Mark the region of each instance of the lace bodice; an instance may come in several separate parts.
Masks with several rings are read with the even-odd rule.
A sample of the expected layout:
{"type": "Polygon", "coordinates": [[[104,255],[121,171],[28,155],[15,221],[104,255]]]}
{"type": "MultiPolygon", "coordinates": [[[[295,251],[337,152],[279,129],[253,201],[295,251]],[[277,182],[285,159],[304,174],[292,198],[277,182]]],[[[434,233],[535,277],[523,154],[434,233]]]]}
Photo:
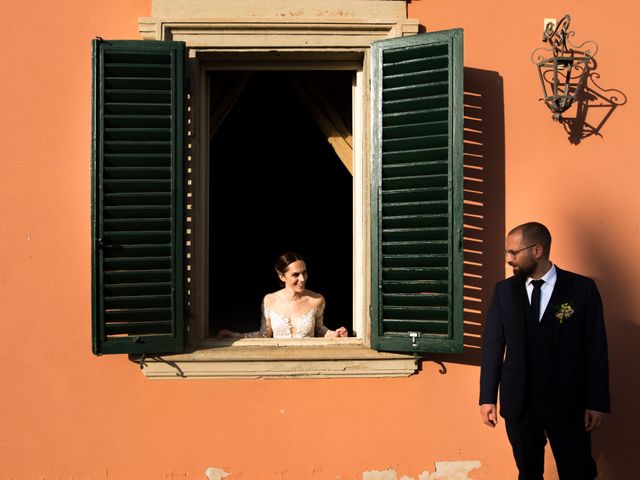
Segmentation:
{"type": "Polygon", "coordinates": [[[302,315],[292,318],[286,316],[275,310],[262,305],[262,314],[261,329],[258,331],[244,334],[243,336],[247,338],[263,337],[284,338],[295,338],[324,337],[329,330],[323,323],[323,316],[325,304],[324,302],[302,315]]]}

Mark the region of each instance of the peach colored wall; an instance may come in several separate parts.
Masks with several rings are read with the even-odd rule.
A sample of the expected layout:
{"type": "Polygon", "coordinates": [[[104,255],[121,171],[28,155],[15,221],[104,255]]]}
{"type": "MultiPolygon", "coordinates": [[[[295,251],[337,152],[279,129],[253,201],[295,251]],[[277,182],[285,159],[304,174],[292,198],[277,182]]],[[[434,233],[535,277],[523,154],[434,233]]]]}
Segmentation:
{"type": "MultiPolygon", "coordinates": [[[[234,479],[362,479],[364,471],[392,469],[415,480],[421,472],[434,470],[434,461],[478,460],[482,464],[469,477],[496,480],[516,478],[502,422],[496,432],[480,425],[477,405],[477,353],[439,357],[446,365],[445,375],[434,362],[425,362],[421,373],[404,379],[150,381],[124,356],[94,357],[90,351],[90,278],[89,197],[91,40],[96,34],[106,38],[138,38],[137,19],[150,13],[149,0],[69,1],[59,4],[41,1],[5,2],[0,37],[0,270],[0,386],[0,478],[23,479],[204,479],[207,467],[223,468],[234,479]]],[[[504,83],[504,202],[487,207],[508,226],[533,218],[547,223],[555,236],[553,257],[560,266],[594,276],[604,297],[610,340],[614,416],[595,437],[595,449],[604,479],[635,479],[640,471],[638,447],[640,388],[631,372],[637,364],[640,301],[634,291],[640,283],[638,238],[640,213],[634,185],[640,175],[635,147],[639,69],[632,54],[638,6],[629,1],[537,2],[520,7],[505,0],[463,2],[414,0],[409,6],[409,17],[419,18],[428,31],[457,27],[465,28],[465,66],[498,73],[504,83]],[[630,101],[615,111],[600,133],[573,146],[540,102],[534,67],[529,62],[530,51],[540,44],[542,18],[571,13],[578,40],[592,38],[600,44],[598,71],[602,86],[623,91],[630,101]]],[[[500,241],[486,247],[501,251],[500,241]]]]}
{"type": "MultiPolygon", "coordinates": [[[[638,81],[640,70],[634,54],[640,8],[638,2],[616,0],[605,3],[593,0],[585,1],[489,2],[417,0],[409,4],[409,16],[419,18],[429,32],[459,26],[465,28],[465,67],[498,72],[504,81],[505,141],[505,222],[507,229],[528,220],[538,220],[548,225],[554,237],[552,258],[559,266],[594,277],[599,285],[604,302],[609,341],[613,415],[602,429],[594,435],[594,449],[603,479],[631,479],[640,476],[639,441],[640,417],[636,414],[640,400],[640,387],[633,377],[640,360],[637,343],[640,338],[640,297],[636,294],[640,281],[640,203],[637,198],[640,169],[637,151],[638,81]],[[598,82],[602,88],[619,90],[628,98],[627,104],[617,108],[601,129],[601,136],[592,136],[575,145],[571,143],[561,125],[551,121],[550,113],[539,100],[541,92],[535,69],[529,60],[531,51],[541,45],[543,18],[560,17],[571,14],[576,43],[594,39],[599,45],[597,64],[598,82]]],[[[478,440],[502,446],[506,440],[503,432],[481,432],[478,440]]],[[[596,125],[605,114],[595,108],[590,110],[586,121],[596,125]]],[[[505,462],[505,457],[489,451],[484,462],[505,462]]]]}

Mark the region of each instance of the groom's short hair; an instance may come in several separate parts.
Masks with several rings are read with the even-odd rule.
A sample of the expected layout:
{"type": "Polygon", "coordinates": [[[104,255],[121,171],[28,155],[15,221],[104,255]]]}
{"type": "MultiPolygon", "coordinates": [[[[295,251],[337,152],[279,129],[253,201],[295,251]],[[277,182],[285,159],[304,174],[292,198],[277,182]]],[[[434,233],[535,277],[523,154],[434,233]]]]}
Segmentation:
{"type": "Polygon", "coordinates": [[[509,233],[509,235],[516,233],[521,233],[523,243],[528,244],[540,244],[543,248],[545,258],[549,258],[552,238],[550,232],[546,226],[538,222],[527,222],[512,229],[509,233]]]}

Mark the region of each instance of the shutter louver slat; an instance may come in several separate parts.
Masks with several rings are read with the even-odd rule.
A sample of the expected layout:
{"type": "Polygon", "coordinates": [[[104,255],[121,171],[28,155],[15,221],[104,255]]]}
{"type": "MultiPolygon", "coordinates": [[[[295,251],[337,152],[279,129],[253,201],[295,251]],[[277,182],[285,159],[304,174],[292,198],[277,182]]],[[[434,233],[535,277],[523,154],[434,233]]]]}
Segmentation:
{"type": "Polygon", "coordinates": [[[462,84],[462,31],[455,30],[375,42],[373,50],[374,66],[374,104],[378,109],[374,114],[374,176],[377,182],[377,191],[372,192],[372,204],[376,206],[372,219],[374,224],[373,240],[377,269],[374,273],[372,344],[383,350],[400,351],[459,351],[461,347],[462,265],[461,234],[462,228],[462,84]]]}
{"type": "Polygon", "coordinates": [[[127,207],[132,207],[138,205],[143,205],[152,207],[157,206],[170,206],[171,204],[172,197],[170,193],[146,192],[142,193],[134,192],[128,193],[108,193],[104,195],[106,203],[108,203],[105,208],[118,206],[127,207]]]}
{"type": "MultiPolygon", "coordinates": [[[[171,334],[172,328],[172,323],[170,320],[163,322],[159,321],[137,322],[128,321],[120,323],[116,321],[113,321],[106,326],[105,333],[111,338],[115,340],[118,336],[123,336],[128,337],[132,335],[146,335],[149,330],[153,330],[159,334],[171,334]]],[[[157,312],[152,313],[157,316],[157,312]]],[[[139,340],[139,338],[134,340],[139,340]]]]}
{"type": "Polygon", "coordinates": [[[114,258],[106,258],[104,264],[106,269],[123,271],[124,270],[141,270],[163,268],[170,268],[171,264],[171,257],[116,257],[114,258]]]}
{"type": "Polygon", "coordinates": [[[417,306],[446,305],[448,300],[447,295],[445,294],[431,293],[384,293],[383,296],[386,306],[417,306]]]}
{"type": "Polygon", "coordinates": [[[446,183],[447,175],[414,175],[413,176],[395,177],[391,176],[383,181],[384,187],[387,188],[396,189],[409,188],[419,182],[423,185],[428,186],[433,186],[442,185],[443,178],[446,183]]]}
{"type": "Polygon", "coordinates": [[[417,97],[426,97],[440,95],[447,95],[448,82],[435,82],[433,83],[427,83],[415,85],[403,86],[385,89],[385,95],[388,100],[397,100],[414,99],[417,97]]]}
{"type": "Polygon", "coordinates": [[[110,166],[105,168],[130,167],[166,167],[171,169],[171,154],[155,153],[111,153],[103,156],[110,166]]]}
{"type": "Polygon", "coordinates": [[[390,164],[383,166],[384,178],[389,179],[397,177],[406,176],[429,175],[448,174],[448,166],[446,161],[426,161],[424,162],[413,162],[394,164],[390,164]]]}
{"type": "Polygon", "coordinates": [[[425,123],[446,120],[448,115],[448,109],[445,107],[439,108],[435,107],[430,109],[421,108],[398,112],[394,112],[383,114],[383,118],[386,124],[390,126],[399,125],[405,125],[417,123],[425,123]]]}
{"type": "Polygon", "coordinates": [[[104,222],[111,231],[125,231],[148,230],[169,230],[171,226],[171,222],[170,218],[158,218],[154,219],[129,217],[130,218],[118,219],[105,219],[104,222]]]}
{"type": "Polygon", "coordinates": [[[405,254],[383,255],[383,262],[390,267],[446,267],[448,262],[448,258],[446,254],[405,254]]]}
{"type": "Polygon", "coordinates": [[[388,165],[403,163],[413,163],[427,160],[428,161],[432,161],[441,160],[446,161],[446,157],[448,153],[448,148],[444,146],[442,147],[427,148],[420,150],[411,150],[395,152],[387,152],[382,154],[383,160],[388,165]]]}
{"type": "Polygon", "coordinates": [[[105,77],[105,89],[137,90],[148,89],[170,91],[171,87],[171,82],[170,78],[136,77],[105,77]]]}
{"type": "Polygon", "coordinates": [[[142,114],[120,114],[104,115],[105,128],[170,128],[171,124],[171,117],[168,115],[142,114]]]}
{"type": "Polygon", "coordinates": [[[122,127],[120,128],[104,128],[105,140],[110,141],[152,141],[161,141],[166,144],[171,145],[171,129],[165,128],[144,128],[122,127]]]}
{"type": "Polygon", "coordinates": [[[149,282],[144,284],[128,283],[112,284],[105,286],[105,297],[124,297],[129,294],[140,295],[163,295],[161,294],[170,295],[171,293],[171,283],[167,282],[149,282]]]}
{"type": "Polygon", "coordinates": [[[389,203],[385,204],[382,211],[383,215],[395,216],[429,214],[447,212],[448,208],[448,204],[446,200],[441,201],[419,202],[389,203]]]}
{"type": "Polygon", "coordinates": [[[172,303],[171,294],[165,295],[140,295],[126,296],[122,295],[114,296],[105,296],[105,306],[109,309],[140,308],[148,307],[150,305],[170,308],[172,303]]]}
{"type": "Polygon", "coordinates": [[[406,124],[398,126],[390,125],[385,128],[386,139],[389,140],[396,138],[400,138],[413,137],[421,135],[447,134],[448,123],[445,121],[432,121],[434,122],[411,124],[406,124]]]}
{"type": "Polygon", "coordinates": [[[422,150],[437,147],[446,147],[448,138],[448,135],[435,135],[416,137],[409,137],[397,139],[390,139],[385,141],[385,153],[398,151],[413,150],[421,149],[422,150]]]}
{"type": "MultiPolygon", "coordinates": [[[[446,267],[395,267],[382,267],[382,273],[385,279],[392,280],[446,280],[448,277],[448,271],[446,267]]],[[[383,286],[383,293],[384,291],[384,284],[383,286]]]]}
{"type": "Polygon", "coordinates": [[[383,79],[383,84],[385,88],[399,88],[419,84],[437,83],[443,81],[448,82],[448,68],[442,68],[440,69],[435,69],[430,71],[405,73],[399,75],[387,76],[383,79]]]}
{"type": "Polygon", "coordinates": [[[183,82],[184,44],[180,42],[116,41],[96,41],[94,45],[94,204],[93,208],[94,248],[94,353],[156,353],[181,351],[183,347],[183,255],[182,246],[183,224],[182,171],[183,139],[183,82]]]}
{"type": "Polygon", "coordinates": [[[172,241],[172,232],[167,230],[167,231],[158,230],[156,231],[105,231],[103,235],[104,244],[107,249],[111,247],[127,243],[131,244],[150,243],[166,243],[172,241]]]}
{"type": "Polygon", "coordinates": [[[445,226],[446,228],[448,217],[444,214],[440,214],[431,212],[428,214],[417,214],[393,216],[386,216],[385,218],[387,227],[391,228],[424,227],[436,227],[445,226]]]}
{"type": "Polygon", "coordinates": [[[122,103],[112,102],[106,104],[103,106],[105,115],[118,116],[170,116],[171,112],[170,105],[163,103],[122,103]]]}
{"type": "Polygon", "coordinates": [[[117,166],[113,167],[108,167],[104,169],[103,174],[105,179],[157,179],[155,178],[171,180],[171,169],[167,167],[142,167],[130,166],[122,167],[117,166]]]}
{"type": "Polygon", "coordinates": [[[146,269],[141,271],[128,271],[124,270],[118,271],[106,271],[103,273],[105,285],[105,288],[119,284],[128,283],[138,283],[143,284],[147,283],[168,282],[172,281],[171,269],[161,270],[146,269]]]}
{"type": "Polygon", "coordinates": [[[414,98],[410,98],[399,100],[387,101],[383,102],[383,108],[386,114],[411,113],[416,112],[416,106],[421,110],[436,110],[440,108],[446,108],[448,100],[448,95],[437,95],[433,96],[414,98]]]}

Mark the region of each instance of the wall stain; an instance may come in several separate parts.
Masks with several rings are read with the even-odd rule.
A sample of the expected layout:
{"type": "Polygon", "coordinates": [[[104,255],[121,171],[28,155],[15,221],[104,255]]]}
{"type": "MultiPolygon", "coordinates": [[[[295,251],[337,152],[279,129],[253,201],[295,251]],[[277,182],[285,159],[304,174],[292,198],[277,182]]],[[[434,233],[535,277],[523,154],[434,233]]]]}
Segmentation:
{"type": "Polygon", "coordinates": [[[221,469],[213,467],[209,467],[205,472],[205,473],[207,480],[221,480],[231,475],[232,474],[221,469]]]}
{"type": "Polygon", "coordinates": [[[369,471],[363,472],[362,480],[471,480],[468,474],[473,470],[481,467],[481,461],[442,461],[440,462],[435,462],[435,471],[432,473],[426,470],[418,475],[417,479],[409,476],[403,476],[398,479],[397,472],[392,469],[381,471],[369,471]]]}

